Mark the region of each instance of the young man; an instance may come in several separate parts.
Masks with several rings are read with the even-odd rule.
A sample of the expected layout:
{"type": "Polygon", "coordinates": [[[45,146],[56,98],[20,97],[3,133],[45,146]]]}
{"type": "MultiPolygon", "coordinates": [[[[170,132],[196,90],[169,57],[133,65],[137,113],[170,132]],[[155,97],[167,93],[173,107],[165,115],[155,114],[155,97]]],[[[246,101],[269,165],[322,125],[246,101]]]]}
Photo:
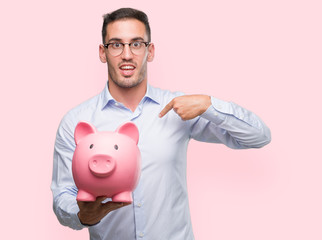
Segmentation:
{"type": "Polygon", "coordinates": [[[151,42],[150,29],[147,16],[142,12],[137,10],[126,8],[105,15],[102,32],[103,42],[99,47],[100,60],[108,65],[108,81],[102,93],[74,108],[65,115],[58,129],[54,153],[54,162],[52,188],[54,200],[54,210],[61,223],[75,229],[81,229],[89,226],[91,239],[112,239],[129,240],[133,239],[170,240],[187,240],[194,239],[190,219],[186,181],[186,156],[188,143],[191,138],[201,141],[225,144],[229,147],[238,149],[262,147],[270,142],[270,131],[256,115],[235,104],[223,101],[211,96],[201,95],[184,95],[154,88],[147,83],[147,63],[153,61],[155,48],[151,42]],[[102,202],[105,197],[98,197],[95,202],[76,202],[77,189],[73,181],[71,169],[71,160],[75,146],[73,137],[75,127],[79,121],[89,121],[101,131],[113,131],[122,123],[126,121],[132,121],[138,126],[140,134],[139,147],[142,157],[141,175],[139,183],[133,194],[133,204],[109,202],[102,202]]]}

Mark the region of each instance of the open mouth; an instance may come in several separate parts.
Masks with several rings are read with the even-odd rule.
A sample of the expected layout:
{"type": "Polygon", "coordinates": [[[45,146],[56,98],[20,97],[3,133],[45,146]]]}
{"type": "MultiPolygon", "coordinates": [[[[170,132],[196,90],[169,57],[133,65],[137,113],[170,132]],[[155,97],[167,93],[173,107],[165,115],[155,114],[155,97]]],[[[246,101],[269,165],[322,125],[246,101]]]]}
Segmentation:
{"type": "Polygon", "coordinates": [[[126,76],[130,76],[133,75],[136,68],[134,65],[130,64],[122,64],[119,68],[122,74],[122,75],[126,76]]]}

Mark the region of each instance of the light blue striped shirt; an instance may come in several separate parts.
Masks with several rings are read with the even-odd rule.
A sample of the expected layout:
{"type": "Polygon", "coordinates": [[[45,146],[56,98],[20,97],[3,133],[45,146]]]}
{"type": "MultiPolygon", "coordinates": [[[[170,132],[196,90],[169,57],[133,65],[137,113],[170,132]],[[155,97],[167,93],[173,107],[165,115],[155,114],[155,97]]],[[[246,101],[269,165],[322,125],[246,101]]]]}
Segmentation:
{"type": "Polygon", "coordinates": [[[231,148],[238,149],[262,147],[270,142],[270,131],[262,121],[253,113],[233,103],[224,101],[211,97],[212,105],[200,116],[188,121],[184,121],[172,110],[162,118],[158,118],[159,112],[175,97],[184,93],[162,90],[148,85],[146,94],[134,112],[112,98],[106,85],[101,93],[76,107],[67,113],[62,120],[57,132],[54,154],[53,175],[51,188],[53,193],[54,203],[54,211],[61,223],[74,229],[84,229],[77,216],[79,209],[76,201],[77,189],[73,180],[71,168],[72,158],[75,147],[74,138],[74,129],[79,121],[87,121],[91,123],[100,131],[114,131],[122,122],[131,121],[137,125],[140,135],[138,146],[141,152],[141,175],[139,183],[133,194],[133,200],[132,204],[109,213],[99,224],[89,227],[90,239],[127,240],[141,239],[152,240],[190,240],[194,239],[190,217],[186,178],[186,168],[187,146],[191,138],[200,141],[224,144],[231,148]]]}

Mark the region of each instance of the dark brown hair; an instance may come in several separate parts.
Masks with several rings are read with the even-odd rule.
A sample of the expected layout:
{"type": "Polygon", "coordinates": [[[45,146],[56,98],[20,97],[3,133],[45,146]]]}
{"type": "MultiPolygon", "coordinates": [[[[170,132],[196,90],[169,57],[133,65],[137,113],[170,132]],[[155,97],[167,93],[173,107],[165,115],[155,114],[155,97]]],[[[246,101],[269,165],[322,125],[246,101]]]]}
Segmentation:
{"type": "Polygon", "coordinates": [[[102,28],[102,40],[105,45],[105,39],[107,32],[107,26],[108,24],[117,20],[124,19],[136,19],[144,23],[149,43],[151,40],[151,31],[147,15],[143,12],[142,11],[131,8],[121,8],[117,10],[110,13],[105,14],[103,17],[104,20],[102,28]]]}

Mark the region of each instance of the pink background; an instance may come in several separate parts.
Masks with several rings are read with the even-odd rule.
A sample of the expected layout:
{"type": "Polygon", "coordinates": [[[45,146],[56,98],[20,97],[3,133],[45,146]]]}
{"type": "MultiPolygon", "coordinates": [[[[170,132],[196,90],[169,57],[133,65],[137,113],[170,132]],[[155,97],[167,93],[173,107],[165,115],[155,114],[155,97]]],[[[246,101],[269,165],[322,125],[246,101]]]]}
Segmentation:
{"type": "Polygon", "coordinates": [[[255,112],[265,121],[272,131],[272,143],[263,149],[235,151],[221,145],[214,145],[192,141],[188,152],[188,183],[192,221],[196,239],[240,240],[305,239],[315,240],[322,239],[322,195],[321,120],[322,40],[321,31],[322,27],[321,2],[317,0],[223,1],[139,1],[59,1],[23,0],[0,4],[1,43],[0,48],[1,72],[1,180],[1,239],[88,239],[87,230],[74,231],[59,224],[52,210],[51,180],[53,147],[57,128],[62,117],[71,108],[102,90],[107,78],[106,66],[100,63],[98,57],[98,45],[101,41],[100,34],[103,14],[121,7],[130,6],[143,10],[149,15],[152,32],[152,39],[156,47],[156,58],[149,66],[149,80],[152,85],[171,90],[179,90],[189,93],[202,93],[235,102],[255,112]]]}

